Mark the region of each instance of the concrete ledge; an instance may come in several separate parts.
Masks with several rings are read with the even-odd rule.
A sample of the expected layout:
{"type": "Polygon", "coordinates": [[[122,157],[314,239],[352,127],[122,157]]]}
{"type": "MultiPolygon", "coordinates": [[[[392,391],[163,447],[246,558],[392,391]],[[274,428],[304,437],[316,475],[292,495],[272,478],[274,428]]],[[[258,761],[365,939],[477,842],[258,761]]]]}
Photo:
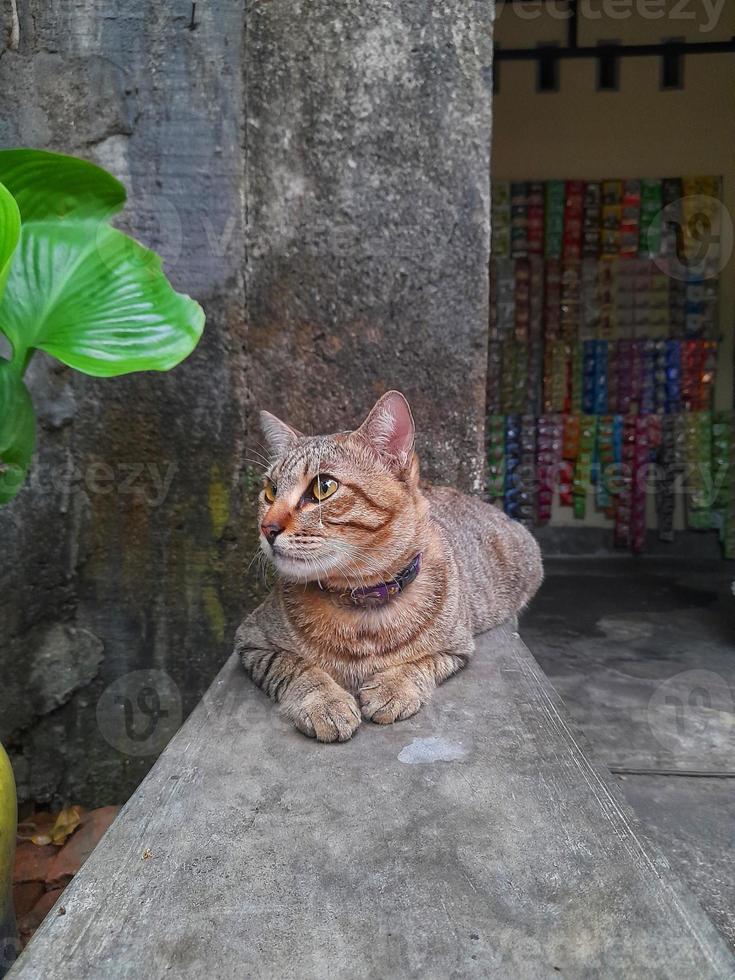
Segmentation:
{"type": "Polygon", "coordinates": [[[688,977],[731,977],[735,962],[713,926],[671,873],[665,860],[642,840],[634,819],[609,779],[591,760],[570,726],[560,700],[511,626],[482,637],[472,666],[438,691],[432,704],[411,721],[385,728],[364,724],[351,743],[319,746],[291,729],[231,659],[63,897],[64,915],[52,912],[10,975],[16,980],[163,977],[393,978],[688,977]]]}

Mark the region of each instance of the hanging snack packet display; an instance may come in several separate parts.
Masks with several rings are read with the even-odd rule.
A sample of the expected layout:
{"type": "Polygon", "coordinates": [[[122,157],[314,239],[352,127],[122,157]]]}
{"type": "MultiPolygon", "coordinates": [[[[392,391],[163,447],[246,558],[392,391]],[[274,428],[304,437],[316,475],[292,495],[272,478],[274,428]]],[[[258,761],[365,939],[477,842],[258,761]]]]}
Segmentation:
{"type": "Polygon", "coordinates": [[[487,380],[488,432],[489,493],[515,517],[529,524],[550,519],[559,472],[559,500],[581,517],[590,502],[614,521],[616,542],[639,551],[645,543],[645,474],[653,455],[663,470],[655,488],[659,533],[666,539],[673,535],[677,468],[687,463],[686,518],[693,529],[717,528],[727,553],[735,555],[735,453],[731,452],[733,423],[728,417],[711,418],[717,360],[719,248],[721,179],[697,177],[594,182],[570,181],[495,183],[493,190],[493,246],[487,380]],[[606,471],[624,465],[626,479],[608,481],[606,471]],[[538,466],[537,483],[527,477],[533,458],[538,466]],[[592,427],[596,433],[591,449],[586,440],[592,427]]]}

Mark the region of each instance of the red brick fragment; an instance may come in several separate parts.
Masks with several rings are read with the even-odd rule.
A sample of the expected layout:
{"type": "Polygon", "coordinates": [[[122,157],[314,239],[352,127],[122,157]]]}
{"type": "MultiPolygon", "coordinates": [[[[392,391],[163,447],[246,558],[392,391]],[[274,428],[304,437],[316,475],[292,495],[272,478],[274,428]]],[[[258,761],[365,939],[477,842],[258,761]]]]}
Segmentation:
{"type": "Polygon", "coordinates": [[[44,882],[49,868],[59,853],[58,848],[52,845],[37,846],[29,841],[23,841],[16,846],[13,880],[13,884],[20,884],[25,882],[38,881],[44,882]]]}
{"type": "Polygon", "coordinates": [[[63,847],[57,851],[55,859],[47,870],[46,883],[48,887],[58,887],[66,885],[79,870],[115,818],[120,808],[116,806],[108,806],[85,813],[79,827],[67,840],[63,847]]]}

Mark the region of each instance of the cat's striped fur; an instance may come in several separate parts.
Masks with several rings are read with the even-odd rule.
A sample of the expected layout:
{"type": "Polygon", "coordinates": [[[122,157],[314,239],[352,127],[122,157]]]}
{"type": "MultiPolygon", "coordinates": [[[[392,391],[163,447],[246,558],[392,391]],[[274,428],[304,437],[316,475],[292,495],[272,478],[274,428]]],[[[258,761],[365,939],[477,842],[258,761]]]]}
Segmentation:
{"type": "Polygon", "coordinates": [[[543,578],[539,547],[526,529],[487,503],[445,487],[419,488],[418,460],[413,450],[414,425],[407,402],[397,391],[382,396],[359,430],[327,436],[305,437],[267,413],[262,414],[263,431],[275,458],[267,474],[277,490],[273,504],[260,495],[260,526],[278,535],[271,541],[262,533],[261,546],[280,573],[275,587],[264,603],[241,624],[235,647],[252,679],[277,702],[300,730],[323,741],[347,740],[364,718],[383,724],[410,717],[427,701],[434,687],[465,666],[474,648],[473,636],[513,616],[531,599],[543,578]],[[421,574],[399,595],[377,610],[343,605],[339,591],[392,579],[421,551],[421,574]],[[321,504],[304,496],[317,474],[328,474],[339,483],[338,490],[321,504]]]}

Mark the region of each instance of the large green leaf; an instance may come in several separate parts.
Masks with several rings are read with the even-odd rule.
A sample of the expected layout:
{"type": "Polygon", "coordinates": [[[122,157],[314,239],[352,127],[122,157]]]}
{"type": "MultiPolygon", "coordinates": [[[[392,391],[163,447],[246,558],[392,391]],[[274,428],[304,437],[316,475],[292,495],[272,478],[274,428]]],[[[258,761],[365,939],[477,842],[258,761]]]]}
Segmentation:
{"type": "Polygon", "coordinates": [[[15,200],[8,190],[0,182],[0,297],[1,299],[8,274],[11,260],[19,239],[20,231],[20,214],[15,200]]]}
{"type": "Polygon", "coordinates": [[[35,443],[35,417],[30,395],[14,366],[9,362],[0,358],[0,504],[6,503],[16,495],[22,484],[31,459],[35,443]]]}
{"type": "Polygon", "coordinates": [[[23,222],[53,218],[70,219],[107,219],[123,207],[127,195],[123,185],[103,169],[84,160],[60,154],[30,149],[0,150],[0,181],[8,188],[18,204],[23,222]]]}
{"type": "Polygon", "coordinates": [[[15,363],[24,363],[29,349],[42,349],[78,371],[97,376],[113,376],[141,370],[169,370],[192,352],[203,331],[204,315],[201,307],[187,296],[175,292],[162,272],[160,257],[108,225],[90,221],[35,221],[23,226],[20,241],[0,307],[0,326],[13,344],[15,363]]]}

